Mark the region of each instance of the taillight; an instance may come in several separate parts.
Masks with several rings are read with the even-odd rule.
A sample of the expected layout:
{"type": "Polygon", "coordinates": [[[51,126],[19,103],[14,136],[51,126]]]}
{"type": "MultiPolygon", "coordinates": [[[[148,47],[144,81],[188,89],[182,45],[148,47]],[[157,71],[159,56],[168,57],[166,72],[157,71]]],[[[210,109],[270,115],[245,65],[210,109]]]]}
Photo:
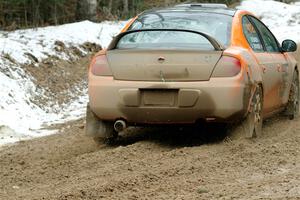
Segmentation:
{"type": "Polygon", "coordinates": [[[109,67],[106,55],[99,55],[101,56],[97,56],[91,65],[91,70],[92,74],[96,75],[97,76],[112,76],[112,73],[110,68],[109,67]]]}
{"type": "Polygon", "coordinates": [[[241,63],[239,59],[233,57],[227,56],[222,56],[218,63],[217,64],[214,70],[212,77],[231,77],[235,76],[239,74],[241,70],[241,63]]]}

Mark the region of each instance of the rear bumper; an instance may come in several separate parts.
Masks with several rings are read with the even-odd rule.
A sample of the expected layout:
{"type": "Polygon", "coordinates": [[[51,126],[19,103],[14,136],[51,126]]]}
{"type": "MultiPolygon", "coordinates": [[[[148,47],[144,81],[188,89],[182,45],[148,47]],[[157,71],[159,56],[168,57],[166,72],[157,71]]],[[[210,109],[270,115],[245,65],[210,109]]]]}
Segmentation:
{"type": "Polygon", "coordinates": [[[208,81],[194,82],[154,82],[132,81],[123,81],[115,80],[111,77],[103,77],[90,74],[89,79],[89,91],[90,105],[92,110],[101,120],[114,121],[118,119],[124,119],[129,123],[147,124],[155,123],[160,124],[179,123],[193,123],[201,119],[215,121],[230,122],[238,120],[245,115],[248,107],[249,97],[249,90],[245,83],[242,73],[240,75],[230,78],[212,78],[208,81]],[[156,89],[166,91],[175,91],[174,100],[173,105],[150,105],[145,101],[143,91],[151,89],[156,89]]]}

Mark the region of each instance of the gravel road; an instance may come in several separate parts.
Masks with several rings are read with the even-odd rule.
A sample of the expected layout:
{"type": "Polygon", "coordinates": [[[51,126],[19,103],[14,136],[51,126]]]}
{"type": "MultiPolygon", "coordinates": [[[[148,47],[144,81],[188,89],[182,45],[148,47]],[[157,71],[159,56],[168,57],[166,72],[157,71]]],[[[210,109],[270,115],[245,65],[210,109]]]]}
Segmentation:
{"type": "Polygon", "coordinates": [[[86,137],[83,129],[84,119],[60,125],[58,134],[46,137],[23,142],[10,146],[3,147],[0,151],[0,199],[6,200],[15,199],[59,199],[63,200],[82,199],[195,199],[300,199],[300,119],[290,121],[284,117],[278,116],[265,122],[262,137],[253,140],[241,139],[232,139],[224,133],[223,129],[199,129],[153,128],[135,128],[128,130],[114,146],[102,145],[96,145],[91,139],[86,137]]]}

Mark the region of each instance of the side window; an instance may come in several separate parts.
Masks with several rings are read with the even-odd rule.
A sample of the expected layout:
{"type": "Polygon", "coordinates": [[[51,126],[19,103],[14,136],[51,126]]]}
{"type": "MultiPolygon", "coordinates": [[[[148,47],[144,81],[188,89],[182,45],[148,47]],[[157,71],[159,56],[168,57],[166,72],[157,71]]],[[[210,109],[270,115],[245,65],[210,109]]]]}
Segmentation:
{"type": "Polygon", "coordinates": [[[242,23],[243,29],[244,34],[249,44],[254,51],[258,52],[262,52],[264,51],[262,43],[256,30],[252,24],[246,16],[245,15],[242,19],[242,23]]]}
{"type": "Polygon", "coordinates": [[[250,17],[250,18],[253,22],[259,31],[261,35],[266,48],[267,52],[278,52],[280,51],[278,45],[276,38],[273,35],[264,24],[257,19],[253,17],[250,17]]]}

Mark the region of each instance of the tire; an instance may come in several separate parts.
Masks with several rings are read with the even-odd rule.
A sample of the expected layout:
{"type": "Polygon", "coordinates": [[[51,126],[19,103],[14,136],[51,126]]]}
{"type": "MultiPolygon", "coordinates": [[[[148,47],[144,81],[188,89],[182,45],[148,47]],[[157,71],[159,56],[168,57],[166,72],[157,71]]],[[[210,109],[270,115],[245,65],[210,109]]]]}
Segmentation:
{"type": "Polygon", "coordinates": [[[250,108],[248,113],[244,120],[238,125],[232,131],[231,135],[235,138],[247,138],[249,139],[259,137],[262,135],[262,130],[263,118],[262,114],[263,108],[263,94],[262,89],[261,87],[257,87],[250,104],[250,108]]]}
{"type": "Polygon", "coordinates": [[[97,144],[109,143],[107,144],[113,143],[113,141],[115,141],[118,135],[115,131],[113,127],[113,123],[111,122],[107,122],[99,119],[92,111],[88,103],[86,111],[86,122],[85,131],[86,135],[92,137],[97,144]]]}
{"type": "Polygon", "coordinates": [[[287,106],[287,114],[290,120],[292,120],[296,118],[298,116],[299,112],[299,78],[298,73],[296,70],[293,75],[293,79],[291,85],[291,86],[288,103],[287,106]]]}

